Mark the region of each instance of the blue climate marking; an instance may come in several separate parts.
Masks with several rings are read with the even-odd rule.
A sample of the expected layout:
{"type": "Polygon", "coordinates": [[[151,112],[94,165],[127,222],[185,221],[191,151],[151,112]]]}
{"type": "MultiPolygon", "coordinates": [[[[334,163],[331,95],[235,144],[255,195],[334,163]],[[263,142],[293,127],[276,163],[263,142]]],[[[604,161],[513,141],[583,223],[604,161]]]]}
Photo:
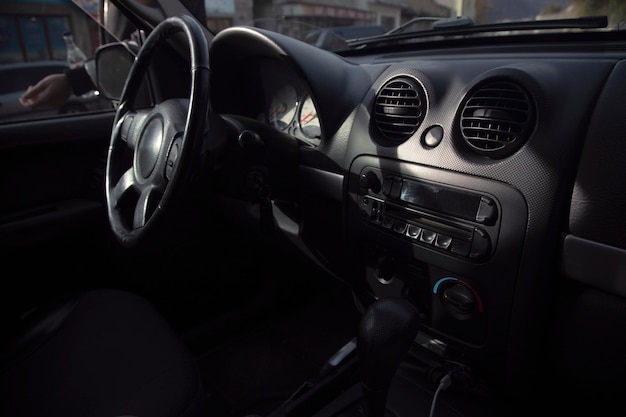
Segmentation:
{"type": "Polygon", "coordinates": [[[449,281],[458,281],[458,278],[449,277],[446,277],[439,279],[436,283],[433,288],[433,294],[437,294],[439,286],[444,282],[449,281]]]}

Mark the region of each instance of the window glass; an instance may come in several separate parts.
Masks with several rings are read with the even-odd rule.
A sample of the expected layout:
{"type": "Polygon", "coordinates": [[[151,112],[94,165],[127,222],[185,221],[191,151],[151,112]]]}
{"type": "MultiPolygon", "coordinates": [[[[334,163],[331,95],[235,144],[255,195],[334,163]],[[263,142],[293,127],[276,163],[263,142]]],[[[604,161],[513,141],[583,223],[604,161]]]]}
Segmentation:
{"type": "MultiPolygon", "coordinates": [[[[67,98],[46,106],[32,108],[20,102],[20,98],[30,86],[34,86],[48,75],[61,74],[68,69],[66,41],[64,35],[71,34],[76,45],[88,59],[93,58],[95,50],[101,43],[102,32],[99,25],[101,8],[98,0],[4,0],[0,16],[0,124],[54,117],[62,117],[68,113],[114,111],[113,103],[99,95],[96,90],[77,95],[70,93],[67,98]]],[[[107,2],[109,8],[115,7],[107,2]]]]}

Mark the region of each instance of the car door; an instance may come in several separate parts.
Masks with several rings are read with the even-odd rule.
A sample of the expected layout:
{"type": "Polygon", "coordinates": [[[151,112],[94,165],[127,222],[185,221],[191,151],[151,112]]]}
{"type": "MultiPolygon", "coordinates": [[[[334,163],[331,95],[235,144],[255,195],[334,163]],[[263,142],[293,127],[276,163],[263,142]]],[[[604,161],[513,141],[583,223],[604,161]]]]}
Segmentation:
{"type": "MultiPolygon", "coordinates": [[[[110,235],[104,197],[104,172],[107,152],[115,111],[113,104],[93,91],[80,96],[73,95],[60,105],[44,111],[35,111],[24,107],[20,113],[0,118],[0,256],[5,272],[0,291],[2,304],[33,303],[40,297],[53,291],[61,293],[80,287],[97,285],[95,277],[101,277],[118,264],[114,259],[117,248],[110,235]],[[77,111],[63,111],[70,107],[77,111]]],[[[3,10],[1,18],[7,38],[0,52],[0,71],[24,67],[37,67],[27,85],[33,85],[41,79],[44,66],[54,73],[66,65],[58,48],[58,33],[68,29],[80,34],[83,49],[90,58],[101,39],[92,15],[98,10],[83,10],[69,2],[50,1],[38,3],[9,3],[3,10]],[[58,63],[58,67],[46,65],[51,61],[58,63]]],[[[20,80],[30,74],[22,70],[20,80]]]]}

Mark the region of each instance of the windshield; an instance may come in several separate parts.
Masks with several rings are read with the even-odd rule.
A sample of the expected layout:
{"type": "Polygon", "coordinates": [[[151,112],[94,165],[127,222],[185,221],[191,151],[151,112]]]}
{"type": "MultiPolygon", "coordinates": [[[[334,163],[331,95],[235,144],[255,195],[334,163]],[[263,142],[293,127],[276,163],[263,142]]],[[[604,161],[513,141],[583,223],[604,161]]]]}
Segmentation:
{"type": "MultiPolygon", "coordinates": [[[[208,0],[208,27],[217,32],[229,26],[246,25],[268,29],[294,37],[322,48],[335,51],[350,48],[349,40],[387,34],[398,35],[428,30],[443,24],[442,20],[464,16],[473,26],[520,21],[542,21],[558,19],[570,19],[589,16],[607,16],[607,24],[594,30],[610,31],[618,29],[621,22],[626,19],[626,1],[618,0],[431,0],[424,1],[416,0],[350,0],[339,3],[333,0],[284,1],[255,0],[248,6],[243,6],[241,2],[208,0]]],[[[581,28],[568,28],[575,31],[581,28]]],[[[517,33],[512,29],[509,34],[517,33]]]]}
{"type": "MultiPolygon", "coordinates": [[[[524,21],[541,21],[556,19],[570,19],[588,16],[607,16],[607,26],[596,30],[615,31],[626,18],[626,1],[622,0],[346,0],[339,2],[335,0],[250,0],[246,1],[226,0],[179,0],[182,5],[215,33],[232,26],[252,26],[272,30],[304,41],[324,49],[335,51],[350,48],[349,40],[389,34],[395,35],[425,31],[442,24],[442,19],[464,17],[476,25],[524,21]]],[[[157,12],[160,8],[167,14],[173,0],[6,0],[0,14],[0,54],[8,61],[15,61],[14,57],[9,56],[15,49],[28,52],[28,42],[42,31],[39,22],[32,22],[32,17],[45,15],[44,32],[52,30],[56,27],[66,28],[76,26],[75,19],[66,12],[67,4],[72,3],[80,7],[93,19],[106,26],[109,39],[123,39],[125,29],[109,10],[115,11],[115,4],[122,4],[149,17],[147,26],[154,26],[164,15],[157,12]]],[[[61,56],[64,52],[60,36],[51,36],[49,42],[61,56]]]]}
{"type": "Polygon", "coordinates": [[[121,40],[130,45],[140,45],[147,34],[167,16],[177,14],[192,14],[214,34],[232,26],[250,26],[273,31],[292,37],[320,48],[346,56],[353,51],[393,44],[430,42],[437,46],[437,41],[467,38],[485,39],[512,35],[568,32],[609,36],[624,28],[621,24],[626,18],[626,0],[342,0],[190,0],[4,0],[0,11],[0,122],[60,116],[76,112],[108,111],[112,107],[94,90],[77,91],[60,104],[36,107],[22,101],[26,91],[44,81],[47,76],[62,73],[74,65],[69,53],[87,59],[85,67],[93,79],[93,71],[89,63],[99,45],[121,40]],[[74,54],[67,43],[71,37],[72,48],[79,50],[74,54]]]}

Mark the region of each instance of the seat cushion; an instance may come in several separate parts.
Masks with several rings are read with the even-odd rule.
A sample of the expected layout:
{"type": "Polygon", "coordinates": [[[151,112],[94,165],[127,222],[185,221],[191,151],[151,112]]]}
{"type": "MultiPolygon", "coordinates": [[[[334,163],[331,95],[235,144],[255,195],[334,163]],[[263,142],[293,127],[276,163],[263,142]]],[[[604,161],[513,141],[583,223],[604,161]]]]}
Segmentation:
{"type": "Polygon", "coordinates": [[[13,416],[138,416],[190,416],[203,414],[206,399],[194,358],[175,332],[150,303],[134,294],[116,290],[99,290],[82,294],[52,310],[24,332],[22,337],[9,348],[10,355],[0,367],[0,415],[13,416]]]}

